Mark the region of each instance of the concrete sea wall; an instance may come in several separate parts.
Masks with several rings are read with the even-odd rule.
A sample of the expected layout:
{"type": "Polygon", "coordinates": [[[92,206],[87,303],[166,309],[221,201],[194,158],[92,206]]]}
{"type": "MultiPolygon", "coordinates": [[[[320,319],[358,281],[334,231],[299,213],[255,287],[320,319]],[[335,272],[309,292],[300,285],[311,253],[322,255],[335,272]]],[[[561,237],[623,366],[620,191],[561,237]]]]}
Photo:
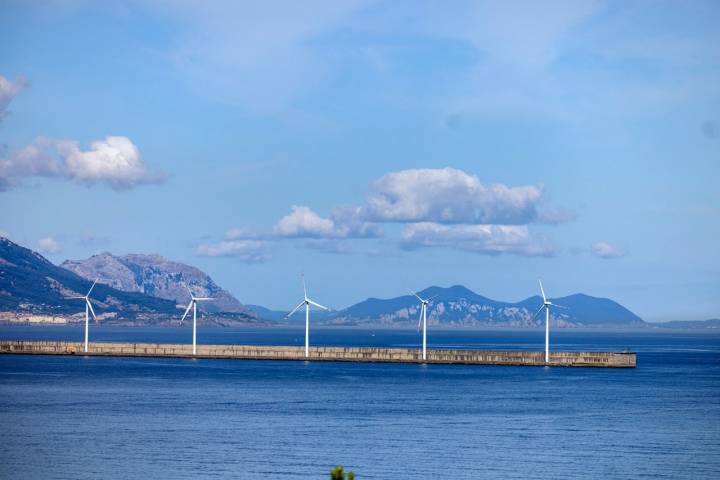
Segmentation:
{"type": "MultiPolygon", "coordinates": [[[[550,352],[550,363],[544,362],[544,352],[526,351],[498,351],[443,349],[427,349],[427,359],[424,363],[419,349],[366,347],[310,347],[308,359],[304,355],[304,347],[277,346],[210,345],[198,345],[196,358],[250,359],[261,360],[291,360],[376,362],[500,365],[600,367],[619,368],[635,368],[637,354],[628,352],[550,352]]],[[[83,352],[83,344],[79,342],[45,341],[18,341],[0,340],[0,354],[81,355],[107,356],[178,357],[193,357],[191,344],[170,344],[90,342],[88,354],[83,352]]]]}

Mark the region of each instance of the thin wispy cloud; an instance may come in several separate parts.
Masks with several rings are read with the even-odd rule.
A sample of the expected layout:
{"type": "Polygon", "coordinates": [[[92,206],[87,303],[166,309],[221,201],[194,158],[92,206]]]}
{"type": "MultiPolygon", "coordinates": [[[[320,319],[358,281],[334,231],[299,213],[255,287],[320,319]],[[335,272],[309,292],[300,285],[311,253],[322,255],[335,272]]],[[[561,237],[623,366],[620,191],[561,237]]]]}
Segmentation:
{"type": "Polygon", "coordinates": [[[199,245],[196,249],[196,254],[200,256],[213,257],[234,257],[246,263],[261,263],[270,259],[270,254],[267,247],[267,242],[259,240],[224,240],[216,243],[204,243],[199,245]]]}
{"type": "Polygon", "coordinates": [[[257,3],[233,2],[150,1],[146,6],[178,27],[174,37],[159,53],[202,94],[223,99],[255,113],[280,116],[298,108],[306,100],[325,93],[324,88],[341,78],[348,65],[383,76],[387,93],[381,97],[391,103],[403,102],[424,109],[430,108],[451,119],[477,115],[529,115],[576,123],[670,108],[691,97],[699,99],[718,95],[716,76],[720,39],[717,31],[687,28],[694,23],[680,21],[712,8],[699,1],[696,7],[674,9],[680,19],[669,27],[661,9],[632,3],[618,4],[602,0],[494,1],[416,2],[416,8],[402,8],[390,2],[367,0],[332,1],[316,0],[300,3],[277,1],[257,3]],[[473,52],[473,59],[444,71],[443,84],[429,91],[424,83],[398,74],[414,60],[398,50],[398,38],[425,42],[442,41],[473,52]],[[648,69],[658,73],[650,76],[642,73],[648,69]],[[353,42],[343,42],[351,35],[353,42]]]}
{"type": "Polygon", "coordinates": [[[172,62],[208,95],[222,97],[255,112],[264,114],[281,112],[287,109],[299,98],[328,75],[328,66],[321,53],[312,47],[312,39],[346,24],[353,12],[375,2],[364,0],[347,0],[340,2],[329,0],[312,0],[304,2],[291,2],[272,0],[261,2],[196,2],[192,1],[156,2],[150,3],[160,14],[176,19],[184,27],[167,53],[172,62]]]}
{"type": "Polygon", "coordinates": [[[576,220],[578,215],[577,212],[571,209],[559,207],[548,207],[540,210],[537,217],[537,222],[552,225],[556,225],[570,222],[576,220]]]}
{"type": "Polygon", "coordinates": [[[622,250],[604,241],[601,241],[596,243],[592,246],[591,251],[595,256],[604,259],[613,259],[625,257],[626,253],[622,250]]]}
{"type": "Polygon", "coordinates": [[[336,239],[308,239],[303,243],[302,247],[312,250],[333,254],[346,254],[355,253],[347,243],[336,239]]]}
{"type": "Polygon", "coordinates": [[[422,248],[442,247],[489,255],[512,254],[524,256],[552,256],[555,252],[553,248],[533,240],[527,226],[509,225],[447,225],[425,222],[407,225],[401,235],[400,245],[407,250],[414,250],[422,248]]]}
{"type": "Polygon", "coordinates": [[[10,81],[5,76],[0,75],[0,121],[1,123],[8,113],[8,109],[11,101],[25,89],[27,85],[27,81],[23,76],[14,81],[10,81]]]}
{"type": "Polygon", "coordinates": [[[31,144],[11,153],[6,159],[0,159],[0,190],[18,185],[22,179],[30,177],[44,177],[65,179],[88,185],[105,183],[115,190],[127,190],[145,184],[155,184],[164,181],[164,175],[149,170],[141,156],[139,149],[129,138],[122,136],[109,136],[104,139],[92,142],[87,150],[81,149],[79,142],[72,140],[61,140],[39,137],[31,144]]]}
{"type": "Polygon", "coordinates": [[[45,237],[38,240],[37,245],[39,251],[43,253],[51,254],[61,252],[61,246],[58,241],[51,237],[45,237]]]}

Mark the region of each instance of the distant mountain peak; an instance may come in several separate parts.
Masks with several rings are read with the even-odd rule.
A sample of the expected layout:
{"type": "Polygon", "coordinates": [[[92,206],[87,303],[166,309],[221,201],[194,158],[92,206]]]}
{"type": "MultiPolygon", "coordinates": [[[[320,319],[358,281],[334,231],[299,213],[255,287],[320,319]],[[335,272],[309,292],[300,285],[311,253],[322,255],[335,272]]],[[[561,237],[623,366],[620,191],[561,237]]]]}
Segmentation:
{"type": "Polygon", "coordinates": [[[252,314],[251,311],[228,292],[220,287],[206,274],[196,267],[167,259],[157,254],[131,254],[116,256],[107,251],[83,260],[64,262],[61,266],[87,279],[99,278],[99,282],[110,285],[120,290],[131,292],[139,292],[174,301],[179,304],[189,301],[188,287],[195,296],[211,297],[215,300],[203,304],[203,308],[208,311],[252,314]]]}

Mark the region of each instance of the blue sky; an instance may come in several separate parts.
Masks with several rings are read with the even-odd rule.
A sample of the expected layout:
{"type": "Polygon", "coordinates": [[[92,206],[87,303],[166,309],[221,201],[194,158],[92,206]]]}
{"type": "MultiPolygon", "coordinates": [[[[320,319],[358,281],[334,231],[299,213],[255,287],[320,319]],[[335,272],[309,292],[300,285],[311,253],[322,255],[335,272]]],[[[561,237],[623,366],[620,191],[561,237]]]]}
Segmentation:
{"type": "Polygon", "coordinates": [[[713,1],[424,2],[382,1],[238,2],[136,1],[1,2],[0,11],[0,231],[58,263],[99,253],[156,253],[200,267],[242,301],[280,309],[292,307],[300,294],[299,274],[304,271],[316,300],[339,309],[369,296],[390,297],[431,285],[462,284],[493,299],[517,300],[536,294],[538,276],[554,297],[580,292],[617,299],[647,320],[700,319],[720,315],[720,192],[720,3],[713,1]]]}

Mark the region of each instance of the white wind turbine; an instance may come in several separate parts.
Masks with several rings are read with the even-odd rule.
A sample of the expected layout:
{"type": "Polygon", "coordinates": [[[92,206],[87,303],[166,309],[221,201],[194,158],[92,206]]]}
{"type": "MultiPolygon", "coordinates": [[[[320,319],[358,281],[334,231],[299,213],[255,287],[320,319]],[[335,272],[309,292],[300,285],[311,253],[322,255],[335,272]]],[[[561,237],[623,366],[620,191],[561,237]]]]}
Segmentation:
{"type": "Polygon", "coordinates": [[[192,350],[193,355],[196,355],[196,325],[197,303],[198,301],[202,301],[213,300],[213,298],[205,297],[195,297],[189,287],[185,285],[186,288],[190,294],[191,300],[181,320],[181,324],[188,314],[191,308],[193,309],[193,352],[192,350]]]}
{"type": "Polygon", "coordinates": [[[310,305],[320,308],[324,310],[329,310],[328,308],[315,302],[309,298],[308,298],[304,275],[302,275],[303,286],[304,290],[304,297],[303,301],[294,308],[285,318],[288,318],[304,305],[305,307],[305,357],[307,358],[309,355],[309,319],[310,305]]]}
{"type": "Polygon", "coordinates": [[[431,297],[427,299],[423,299],[412,290],[408,289],[412,295],[414,295],[421,303],[421,308],[419,320],[418,325],[418,331],[422,322],[423,330],[422,357],[423,360],[426,360],[426,344],[427,322],[427,306],[432,299],[436,297],[436,296],[431,297]]]}
{"type": "Polygon", "coordinates": [[[65,297],[71,299],[85,299],[85,331],[84,352],[87,353],[88,351],[88,344],[89,322],[89,316],[91,312],[97,324],[97,318],[93,309],[90,301],[89,296],[97,282],[97,278],[85,296],[77,296],[65,297]]]}
{"type": "Polygon", "coordinates": [[[551,306],[567,309],[568,308],[551,302],[546,298],[544,290],[542,284],[541,280],[538,279],[543,299],[543,304],[539,308],[533,316],[532,319],[533,319],[541,312],[544,307],[546,315],[545,332],[545,362],[549,364],[549,311],[551,306]]]}

